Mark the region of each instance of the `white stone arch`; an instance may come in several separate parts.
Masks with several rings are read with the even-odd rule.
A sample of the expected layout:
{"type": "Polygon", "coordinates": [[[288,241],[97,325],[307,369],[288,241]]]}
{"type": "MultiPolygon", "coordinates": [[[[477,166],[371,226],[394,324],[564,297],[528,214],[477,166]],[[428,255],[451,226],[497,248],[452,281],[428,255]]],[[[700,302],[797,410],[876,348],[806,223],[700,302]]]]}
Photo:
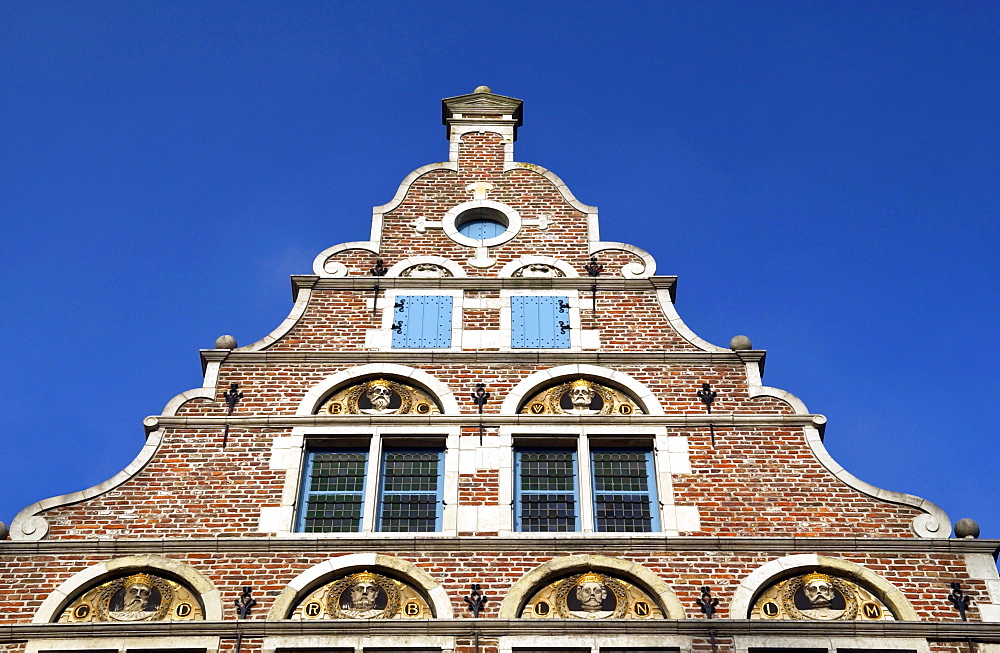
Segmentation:
{"type": "Polygon", "coordinates": [[[612,385],[617,385],[627,390],[644,408],[648,415],[665,415],[664,411],[659,401],[647,387],[625,373],[608,368],[585,364],[572,364],[559,366],[533,373],[524,379],[508,394],[501,407],[501,414],[516,414],[521,403],[528,397],[542,387],[570,377],[581,376],[607,381],[612,385]]]}
{"type": "Polygon", "coordinates": [[[876,594],[890,609],[899,621],[919,621],[917,614],[902,592],[882,577],[864,567],[846,560],[813,554],[797,554],[769,561],[754,571],[741,582],[733,594],[730,606],[730,619],[747,619],[755,597],[770,585],[786,577],[809,571],[819,571],[849,578],[857,582],[876,594]]]}
{"type": "Polygon", "coordinates": [[[651,254],[636,246],[620,242],[603,241],[590,243],[590,254],[594,255],[600,252],[611,250],[629,252],[637,257],[642,261],[629,263],[621,268],[622,276],[626,278],[645,278],[655,274],[656,264],[651,254]]]}
{"type": "Polygon", "coordinates": [[[684,619],[686,615],[683,606],[667,583],[655,573],[638,563],[614,557],[592,554],[562,556],[549,561],[528,572],[510,588],[500,606],[499,619],[518,619],[523,606],[536,591],[559,577],[582,571],[598,571],[614,577],[622,577],[630,581],[634,580],[651,594],[663,611],[666,619],[684,619]]]}
{"type": "Polygon", "coordinates": [[[373,241],[352,241],[331,246],[317,255],[313,262],[313,271],[316,276],[327,278],[346,277],[349,271],[346,264],[338,262],[327,262],[332,256],[346,251],[355,250],[367,251],[377,258],[378,254],[378,243],[373,241]]]}
{"type": "Polygon", "coordinates": [[[352,367],[325,378],[314,386],[304,397],[297,408],[296,414],[301,416],[314,414],[320,403],[333,389],[355,378],[377,375],[393,376],[408,379],[428,389],[440,403],[443,414],[458,414],[460,410],[456,399],[451,389],[435,377],[416,368],[390,363],[378,363],[352,367]]]}
{"type": "Polygon", "coordinates": [[[467,277],[466,271],[456,262],[443,257],[435,256],[415,256],[401,260],[389,267],[386,277],[399,277],[402,272],[408,268],[421,264],[433,264],[438,265],[448,270],[455,277],[467,277]]]}
{"type": "Polygon", "coordinates": [[[441,226],[446,236],[455,242],[470,247],[494,247],[509,241],[518,235],[522,228],[522,219],[519,213],[511,206],[494,200],[484,199],[465,201],[448,210],[441,219],[441,226]],[[470,238],[460,233],[456,221],[463,213],[478,208],[492,209],[499,212],[506,218],[507,224],[504,232],[497,236],[483,240],[470,238]]]}
{"type": "Polygon", "coordinates": [[[180,561],[150,554],[119,557],[88,567],[65,581],[44,599],[36,612],[32,623],[50,623],[58,619],[61,612],[72,600],[91,587],[112,576],[131,571],[158,571],[163,572],[180,580],[199,596],[204,609],[204,617],[206,621],[220,621],[224,618],[220,593],[209,580],[192,566],[180,561]]]}
{"type": "Polygon", "coordinates": [[[511,277],[515,271],[528,265],[537,264],[542,264],[549,265],[558,269],[567,277],[574,278],[580,276],[570,263],[556,258],[543,256],[525,256],[512,261],[502,267],[497,276],[500,277],[511,277]]]}
{"type": "Polygon", "coordinates": [[[450,598],[443,588],[426,572],[412,563],[396,557],[372,553],[346,555],[330,559],[313,566],[300,574],[290,582],[276,600],[267,616],[268,622],[287,619],[298,601],[324,581],[356,569],[364,569],[375,572],[387,570],[421,590],[427,598],[433,609],[436,619],[450,619],[454,616],[450,598]]]}

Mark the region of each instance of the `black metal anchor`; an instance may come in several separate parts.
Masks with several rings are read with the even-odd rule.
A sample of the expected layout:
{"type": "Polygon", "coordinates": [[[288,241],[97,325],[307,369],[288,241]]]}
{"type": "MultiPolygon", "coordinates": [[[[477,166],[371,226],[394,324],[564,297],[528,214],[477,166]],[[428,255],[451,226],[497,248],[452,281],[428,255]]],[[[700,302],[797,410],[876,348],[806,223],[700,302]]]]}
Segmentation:
{"type": "MultiPolygon", "coordinates": [[[[239,402],[244,397],[244,393],[239,391],[239,385],[231,382],[230,389],[223,394],[228,406],[227,414],[227,418],[233,414],[236,406],[239,402]]],[[[230,426],[227,419],[225,427],[222,448],[226,448],[230,426]]]]}

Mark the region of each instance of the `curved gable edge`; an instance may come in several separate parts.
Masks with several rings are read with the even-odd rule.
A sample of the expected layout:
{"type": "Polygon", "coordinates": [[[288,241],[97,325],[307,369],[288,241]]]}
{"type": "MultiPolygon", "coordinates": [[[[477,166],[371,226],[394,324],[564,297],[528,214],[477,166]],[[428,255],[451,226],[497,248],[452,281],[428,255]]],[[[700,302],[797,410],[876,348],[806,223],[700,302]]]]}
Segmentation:
{"type": "Polygon", "coordinates": [[[141,471],[157,452],[163,440],[163,430],[158,430],[149,434],[145,444],[130,464],[110,479],[86,489],[52,497],[34,503],[21,510],[11,523],[10,536],[12,540],[41,540],[48,534],[49,524],[45,517],[39,513],[58,507],[75,504],[103,494],[123,484],[141,471]]]}

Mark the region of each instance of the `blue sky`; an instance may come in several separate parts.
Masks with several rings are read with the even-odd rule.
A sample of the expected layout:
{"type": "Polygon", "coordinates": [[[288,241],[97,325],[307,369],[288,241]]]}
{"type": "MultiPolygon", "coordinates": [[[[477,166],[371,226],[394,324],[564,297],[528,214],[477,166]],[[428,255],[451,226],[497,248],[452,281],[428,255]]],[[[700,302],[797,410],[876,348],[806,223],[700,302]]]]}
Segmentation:
{"type": "Polygon", "coordinates": [[[142,417],[158,413],[175,393],[200,385],[199,350],[227,332],[246,345],[272,330],[291,308],[288,274],[309,273],[314,254],[335,243],[367,238],[371,206],[386,203],[409,170],[448,157],[439,100],[485,85],[526,102],[514,158],[548,167],[583,201],[601,207],[603,239],[638,244],[656,256],[660,274],[678,274],[678,310],[695,332],[718,345],[743,332],[768,353],[764,383],[789,390],[829,419],[825,442],[835,458],[855,475],[878,486],[926,497],[957,518],[976,518],[986,537],[1000,537],[997,472],[998,365],[996,341],[1000,186],[1000,5],[990,2],[793,2],[654,3],[148,3],[5,3],[0,24],[0,215],[3,219],[0,348],[0,521],[36,500],[99,483],[127,465],[143,444],[142,417]]]}

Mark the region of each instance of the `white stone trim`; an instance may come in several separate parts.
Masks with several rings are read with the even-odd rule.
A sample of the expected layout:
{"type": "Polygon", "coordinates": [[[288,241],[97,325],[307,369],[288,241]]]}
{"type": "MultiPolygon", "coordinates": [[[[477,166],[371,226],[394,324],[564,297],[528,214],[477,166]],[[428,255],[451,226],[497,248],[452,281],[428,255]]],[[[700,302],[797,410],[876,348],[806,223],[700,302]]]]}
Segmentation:
{"type": "Polygon", "coordinates": [[[288,316],[271,332],[259,340],[249,345],[233,349],[234,352],[254,352],[263,350],[282,338],[294,328],[302,318],[311,299],[312,289],[299,286],[297,290],[294,303],[288,316]]]}
{"type": "Polygon", "coordinates": [[[457,164],[459,158],[460,146],[463,136],[469,133],[495,133],[501,137],[504,150],[504,161],[505,169],[513,160],[513,149],[515,125],[511,118],[506,119],[511,121],[506,124],[499,124],[493,123],[488,125],[474,119],[468,123],[462,123],[453,118],[448,122],[449,134],[449,158],[451,163],[457,164]]]}
{"type": "Polygon", "coordinates": [[[675,331],[691,344],[706,352],[722,352],[731,353],[730,349],[712,344],[696,335],[684,322],[678,313],[671,297],[669,289],[665,288],[656,288],[656,296],[662,312],[675,331]]]}
{"type": "Polygon", "coordinates": [[[373,648],[396,650],[405,653],[409,648],[432,649],[440,649],[441,653],[453,653],[455,638],[450,636],[418,635],[414,634],[398,635],[357,635],[311,635],[269,636],[264,639],[261,653],[274,653],[279,650],[304,650],[348,649],[356,653],[362,653],[373,648]]]}
{"type": "Polygon", "coordinates": [[[588,240],[592,242],[600,241],[598,227],[598,207],[587,205],[578,200],[558,175],[543,167],[535,164],[520,162],[511,162],[504,165],[504,172],[521,169],[537,173],[553,184],[567,202],[576,210],[587,215],[588,221],[588,240]]]}
{"type": "MultiPolygon", "coordinates": [[[[785,390],[766,386],[750,384],[748,387],[748,396],[751,398],[766,396],[775,398],[788,404],[793,410],[797,414],[805,415],[810,413],[803,401],[793,394],[785,390]]],[[[757,363],[748,363],[747,367],[753,366],[757,367],[757,363]]]]}
{"type": "Polygon", "coordinates": [[[816,459],[833,475],[848,486],[877,500],[895,504],[910,506],[924,512],[911,521],[911,530],[920,537],[931,538],[949,538],[951,531],[951,522],[945,511],[935,504],[923,498],[908,494],[882,489],[859,479],[845,469],[833,459],[823,444],[818,427],[826,422],[826,418],[818,414],[814,419],[817,427],[807,426],[803,427],[807,443],[816,459]]]}
{"type": "Polygon", "coordinates": [[[445,454],[442,487],[443,508],[441,518],[441,530],[420,534],[431,537],[452,537],[457,535],[460,509],[458,498],[461,430],[460,426],[412,426],[367,427],[358,426],[296,427],[289,436],[276,435],[272,441],[269,469],[285,473],[280,507],[266,506],[260,508],[258,527],[260,533],[275,533],[281,537],[304,538],[320,537],[331,539],[356,537],[360,534],[377,536],[384,541],[412,537],[413,533],[401,532],[380,532],[376,530],[376,512],[380,484],[382,440],[387,437],[409,436],[443,441],[445,454]],[[296,511],[299,507],[305,455],[310,439],[336,437],[353,436],[369,439],[369,453],[366,470],[365,492],[360,532],[324,533],[296,532],[296,511]]]}
{"type": "Polygon", "coordinates": [[[216,394],[216,389],[214,385],[206,387],[196,388],[182,392],[170,399],[161,412],[161,416],[176,416],[177,412],[181,406],[190,401],[197,399],[207,399],[215,402],[216,394]]]}
{"type": "Polygon", "coordinates": [[[451,389],[445,384],[424,371],[411,367],[390,363],[374,363],[349,368],[325,378],[313,386],[304,396],[297,409],[295,414],[301,416],[314,414],[322,399],[336,387],[358,377],[373,375],[386,375],[410,379],[426,388],[433,393],[441,405],[442,414],[459,414],[460,410],[456,399],[451,389]]]}
{"type": "Polygon", "coordinates": [[[772,560],[759,567],[740,582],[733,594],[730,604],[730,619],[747,619],[755,597],[759,592],[783,577],[797,573],[818,570],[848,577],[859,582],[877,595],[890,609],[899,621],[918,621],[919,617],[903,593],[885,579],[866,568],[846,560],[813,554],[797,554],[772,560]]]}
{"type": "Polygon", "coordinates": [[[584,364],[570,364],[551,368],[534,373],[526,377],[510,391],[501,406],[500,414],[510,415],[517,414],[518,407],[525,399],[544,385],[550,385],[561,379],[566,379],[576,376],[587,376],[607,381],[611,384],[623,387],[643,406],[647,414],[661,416],[665,414],[661,404],[652,392],[642,384],[623,372],[603,367],[584,364]]]}
{"type": "Polygon", "coordinates": [[[420,177],[427,173],[437,170],[443,170],[458,171],[457,158],[450,161],[434,163],[422,166],[409,173],[400,183],[393,198],[385,204],[372,207],[372,222],[370,239],[369,243],[374,247],[375,252],[380,248],[383,216],[396,208],[402,203],[411,185],[420,177]]]}
{"type": "Polygon", "coordinates": [[[60,506],[71,505],[103,494],[131,479],[151,460],[161,445],[164,433],[163,429],[148,433],[145,444],[130,464],[124,469],[109,479],[90,488],[45,499],[34,503],[21,510],[12,521],[10,529],[11,540],[41,540],[48,534],[49,524],[41,512],[60,506]]]}
{"type": "Polygon", "coordinates": [[[438,265],[448,270],[455,278],[463,278],[467,277],[466,271],[457,262],[443,257],[435,256],[415,256],[403,259],[389,267],[386,277],[399,277],[402,272],[411,267],[422,264],[433,264],[438,265]]]}
{"type": "Polygon", "coordinates": [[[448,210],[441,219],[441,226],[446,236],[455,242],[468,247],[481,248],[495,247],[511,240],[519,234],[522,228],[522,220],[520,214],[513,208],[503,203],[487,199],[467,201],[457,205],[448,210]],[[473,239],[459,233],[456,223],[457,218],[465,212],[478,208],[484,208],[496,210],[503,214],[507,220],[506,230],[500,235],[487,239],[473,239]]]}
{"type": "Polygon", "coordinates": [[[570,263],[560,259],[544,256],[524,256],[504,265],[496,276],[510,278],[519,269],[528,265],[537,264],[542,264],[549,265],[558,269],[568,278],[579,278],[579,274],[570,263]]]}
{"type": "Polygon", "coordinates": [[[624,251],[632,254],[641,259],[642,263],[629,263],[621,268],[622,276],[626,278],[645,278],[654,275],[656,270],[656,262],[648,252],[636,246],[620,242],[603,241],[590,243],[590,254],[594,255],[600,252],[612,250],[617,251],[624,251]]]}
{"type": "Polygon", "coordinates": [[[410,581],[413,586],[423,591],[433,609],[436,619],[450,619],[454,616],[450,599],[446,592],[432,576],[415,564],[397,557],[371,553],[361,553],[335,557],[315,565],[295,577],[286,587],[273,604],[266,619],[271,622],[286,619],[298,601],[305,596],[308,591],[323,583],[326,579],[354,569],[364,569],[372,571],[389,570],[396,575],[410,581]]]}
{"type": "Polygon", "coordinates": [[[678,636],[624,634],[620,635],[605,634],[591,635],[580,633],[569,635],[552,635],[547,633],[541,636],[536,635],[504,636],[499,638],[498,653],[511,653],[516,648],[538,649],[542,651],[568,649],[589,649],[591,653],[598,653],[605,648],[633,649],[654,648],[678,648],[680,653],[692,653],[692,642],[690,637],[678,636]]]}
{"type": "Polygon", "coordinates": [[[336,278],[348,276],[349,270],[345,264],[338,262],[327,262],[328,259],[335,255],[346,251],[355,250],[367,251],[378,257],[379,248],[378,241],[374,238],[370,241],[355,241],[342,243],[329,247],[316,256],[313,262],[313,273],[322,278],[336,278]]]}
{"type": "Polygon", "coordinates": [[[1000,578],[997,567],[996,562],[991,555],[981,554],[965,554],[965,559],[967,571],[970,579],[980,580],[985,583],[987,590],[987,596],[980,598],[977,602],[981,621],[995,623],[1000,621],[1000,578]]]}
{"type": "Polygon", "coordinates": [[[48,651],[117,651],[121,653],[138,650],[147,650],[168,651],[172,649],[203,650],[207,653],[218,653],[220,646],[220,636],[180,636],[168,635],[140,637],[131,636],[74,638],[36,639],[25,644],[24,653],[44,653],[48,651]]]}
{"type": "Polygon", "coordinates": [[[898,650],[902,653],[912,651],[919,653],[930,653],[928,640],[920,638],[868,637],[852,637],[780,636],[776,635],[762,636],[750,636],[738,635],[733,638],[733,648],[735,653],[749,653],[750,649],[760,648],[777,649],[783,648],[792,649],[824,649],[829,653],[836,653],[838,649],[869,650],[898,650]]]}
{"type": "Polygon", "coordinates": [[[528,572],[509,589],[501,604],[498,617],[502,619],[517,619],[523,604],[539,589],[556,578],[584,570],[594,570],[631,581],[635,580],[658,601],[666,619],[680,620],[686,617],[683,606],[670,587],[660,576],[638,563],[618,558],[594,554],[559,556],[528,572]]]}
{"type": "Polygon", "coordinates": [[[180,579],[199,597],[204,609],[205,621],[219,621],[224,619],[220,594],[208,578],[186,563],[156,555],[150,554],[115,558],[86,568],[65,581],[48,595],[39,607],[31,622],[36,624],[51,623],[58,619],[61,610],[79,594],[109,576],[129,570],[139,571],[150,570],[165,572],[180,579]]]}

